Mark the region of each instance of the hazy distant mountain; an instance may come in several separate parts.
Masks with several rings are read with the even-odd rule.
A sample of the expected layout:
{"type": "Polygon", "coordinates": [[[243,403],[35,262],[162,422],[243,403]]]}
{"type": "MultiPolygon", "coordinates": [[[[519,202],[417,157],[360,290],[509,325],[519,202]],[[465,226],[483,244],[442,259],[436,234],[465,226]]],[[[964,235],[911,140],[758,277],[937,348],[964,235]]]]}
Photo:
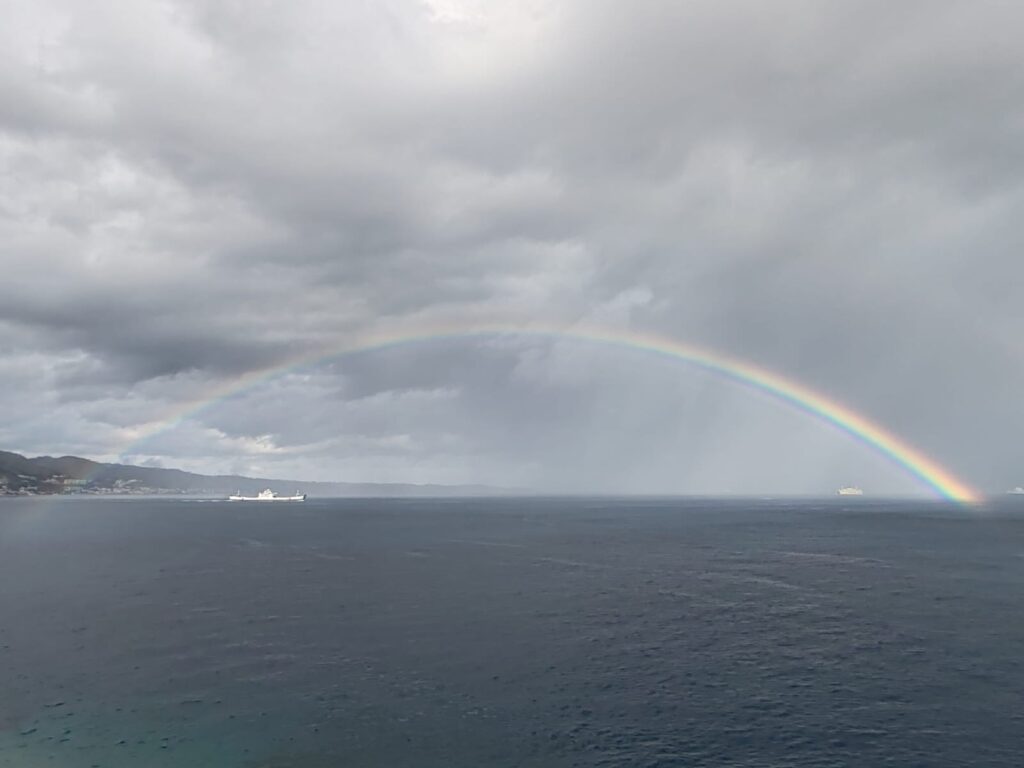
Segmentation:
{"type": "Polygon", "coordinates": [[[316,496],[439,496],[504,495],[514,492],[507,489],[478,485],[432,485],[377,483],[324,483],[225,475],[208,476],[179,470],[116,464],[105,464],[74,456],[28,458],[16,453],[0,451],[0,493],[40,493],[44,494],[82,492],[227,494],[234,491],[253,493],[268,488],[280,493],[288,493],[298,490],[316,496]]]}

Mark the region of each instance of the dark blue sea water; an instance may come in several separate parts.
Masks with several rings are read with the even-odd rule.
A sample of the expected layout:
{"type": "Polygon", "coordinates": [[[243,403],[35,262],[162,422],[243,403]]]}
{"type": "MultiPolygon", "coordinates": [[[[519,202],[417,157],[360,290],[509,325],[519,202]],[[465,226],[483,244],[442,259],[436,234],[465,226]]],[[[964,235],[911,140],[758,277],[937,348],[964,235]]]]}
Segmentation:
{"type": "Polygon", "coordinates": [[[154,766],[294,768],[349,766],[1017,766],[1024,764],[1024,505],[969,511],[939,504],[853,500],[806,501],[562,499],[448,500],[313,500],[303,505],[267,505],[163,500],[0,500],[0,766],[154,766]]]}

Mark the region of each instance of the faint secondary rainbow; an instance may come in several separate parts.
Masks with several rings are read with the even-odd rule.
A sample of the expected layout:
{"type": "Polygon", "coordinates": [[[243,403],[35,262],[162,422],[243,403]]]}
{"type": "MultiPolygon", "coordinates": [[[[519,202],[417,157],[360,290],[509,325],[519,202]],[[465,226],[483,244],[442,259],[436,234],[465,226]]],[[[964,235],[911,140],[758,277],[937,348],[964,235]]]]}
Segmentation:
{"type": "Polygon", "coordinates": [[[472,327],[439,327],[413,332],[394,332],[365,336],[293,358],[281,364],[248,373],[212,390],[199,399],[177,408],[167,416],[146,426],[123,451],[122,455],[140,452],[135,449],[157,435],[172,429],[220,402],[240,394],[278,376],[308,368],[348,355],[435,341],[487,338],[565,340],[602,345],[651,354],[679,361],[771,396],[829,424],[876,451],[941,497],[960,502],[978,502],[982,495],[951,472],[888,430],[843,404],[793,380],[748,361],[715,351],[652,334],[603,328],[570,329],[530,324],[489,324],[472,327]]]}

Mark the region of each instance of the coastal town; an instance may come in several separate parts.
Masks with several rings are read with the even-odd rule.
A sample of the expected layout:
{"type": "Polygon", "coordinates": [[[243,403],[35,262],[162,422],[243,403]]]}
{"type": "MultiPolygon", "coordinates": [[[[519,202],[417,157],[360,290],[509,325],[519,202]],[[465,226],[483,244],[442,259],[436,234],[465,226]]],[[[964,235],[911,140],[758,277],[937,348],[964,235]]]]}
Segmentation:
{"type": "Polygon", "coordinates": [[[58,476],[42,479],[28,475],[18,474],[14,478],[6,477],[0,478],[0,496],[40,496],[81,494],[90,495],[156,495],[183,494],[189,492],[182,490],[147,486],[136,480],[116,480],[109,487],[82,479],[58,476]]]}
{"type": "Polygon", "coordinates": [[[19,453],[0,450],[0,497],[93,495],[98,496],[155,496],[182,495],[223,498],[233,495],[254,495],[269,489],[277,494],[290,494],[300,487],[320,497],[410,497],[491,496],[523,493],[522,489],[512,489],[479,485],[444,485],[399,483],[317,482],[236,475],[206,475],[170,468],[99,462],[75,456],[46,456],[28,457],[19,453]]]}
{"type": "Polygon", "coordinates": [[[170,495],[208,493],[215,494],[223,492],[229,484],[225,479],[215,479],[176,470],[116,464],[106,464],[74,456],[48,457],[30,457],[7,451],[0,451],[0,496],[109,495],[170,495]]]}

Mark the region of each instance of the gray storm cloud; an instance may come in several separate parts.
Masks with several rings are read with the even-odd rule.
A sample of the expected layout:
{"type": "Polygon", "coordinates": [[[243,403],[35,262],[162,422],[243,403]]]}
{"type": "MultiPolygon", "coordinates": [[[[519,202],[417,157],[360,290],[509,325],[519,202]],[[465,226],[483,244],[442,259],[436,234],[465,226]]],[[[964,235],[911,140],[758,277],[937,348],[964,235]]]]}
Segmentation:
{"type": "Polygon", "coordinates": [[[574,328],[602,325],[698,343],[773,369],[839,400],[886,426],[978,486],[997,490],[1024,482],[1020,289],[1024,160],[1024,11],[1008,3],[500,2],[386,0],[372,3],[14,2],[0,31],[0,438],[13,451],[133,458],[203,471],[238,471],[313,479],[476,482],[570,491],[816,492],[850,481],[888,492],[920,488],[889,462],[804,414],[681,364],[559,340],[453,338],[352,355],[296,370],[197,411],[191,406],[237,379],[380,329],[516,321],[574,328]],[[192,415],[171,430],[157,427],[185,412],[192,415]]]}

